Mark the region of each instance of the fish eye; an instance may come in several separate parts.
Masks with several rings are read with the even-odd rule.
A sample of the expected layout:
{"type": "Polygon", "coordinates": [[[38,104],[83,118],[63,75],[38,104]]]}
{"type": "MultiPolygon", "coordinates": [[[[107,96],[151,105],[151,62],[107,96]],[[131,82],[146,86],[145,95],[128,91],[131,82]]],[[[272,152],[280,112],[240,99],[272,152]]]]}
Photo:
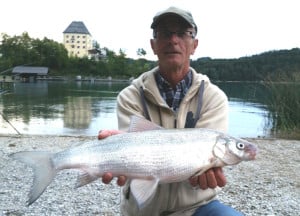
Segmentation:
{"type": "Polygon", "coordinates": [[[236,146],[239,150],[243,150],[245,147],[244,143],[238,142],[237,141],[236,146]]]}

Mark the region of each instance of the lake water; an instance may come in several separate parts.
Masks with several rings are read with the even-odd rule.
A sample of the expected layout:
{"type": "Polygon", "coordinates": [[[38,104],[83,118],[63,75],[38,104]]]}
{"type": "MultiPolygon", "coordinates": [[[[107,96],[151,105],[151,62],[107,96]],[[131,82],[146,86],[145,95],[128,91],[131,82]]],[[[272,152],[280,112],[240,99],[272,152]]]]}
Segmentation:
{"type": "MultiPolygon", "coordinates": [[[[36,83],[14,83],[9,93],[0,95],[0,134],[17,134],[16,130],[22,134],[74,135],[96,135],[100,129],[117,129],[116,106],[116,95],[129,83],[120,83],[108,82],[104,83],[94,82],[54,82],[40,81],[36,83]]],[[[248,137],[269,136],[269,131],[267,124],[267,118],[268,112],[263,104],[259,102],[264,94],[263,90],[256,84],[246,83],[219,83],[220,88],[228,95],[230,108],[229,117],[229,134],[239,137],[248,137]]]]}

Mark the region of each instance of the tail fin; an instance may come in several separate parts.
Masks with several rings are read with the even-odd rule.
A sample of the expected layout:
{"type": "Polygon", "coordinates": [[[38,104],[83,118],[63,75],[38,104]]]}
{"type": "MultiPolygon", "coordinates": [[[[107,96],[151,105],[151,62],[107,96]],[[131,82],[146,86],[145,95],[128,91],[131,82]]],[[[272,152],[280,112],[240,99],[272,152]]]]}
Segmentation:
{"type": "Polygon", "coordinates": [[[30,205],[38,199],[45,190],[46,188],[51,182],[54,178],[57,172],[58,172],[53,165],[51,158],[53,154],[48,152],[32,151],[25,151],[16,153],[10,155],[11,157],[24,163],[28,165],[33,168],[34,174],[34,178],[33,182],[27,203],[28,207],[30,205]]]}

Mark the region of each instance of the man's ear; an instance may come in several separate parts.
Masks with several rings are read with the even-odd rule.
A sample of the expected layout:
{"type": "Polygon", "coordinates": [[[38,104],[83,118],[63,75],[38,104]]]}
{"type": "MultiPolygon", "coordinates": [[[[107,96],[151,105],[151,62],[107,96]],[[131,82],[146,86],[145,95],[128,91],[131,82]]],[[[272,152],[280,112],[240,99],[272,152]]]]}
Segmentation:
{"type": "Polygon", "coordinates": [[[198,46],[198,39],[194,39],[193,43],[193,47],[194,46],[192,51],[191,54],[192,56],[194,54],[196,49],[198,46]]]}
{"type": "Polygon", "coordinates": [[[156,55],[157,53],[156,52],[155,43],[155,39],[150,39],[151,48],[152,48],[154,54],[156,55]]]}

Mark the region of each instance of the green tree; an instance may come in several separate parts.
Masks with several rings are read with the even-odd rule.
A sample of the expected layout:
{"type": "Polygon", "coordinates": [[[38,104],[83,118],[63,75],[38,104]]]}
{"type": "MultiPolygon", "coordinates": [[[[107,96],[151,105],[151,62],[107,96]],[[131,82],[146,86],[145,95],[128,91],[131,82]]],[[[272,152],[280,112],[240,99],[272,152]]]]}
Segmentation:
{"type": "Polygon", "coordinates": [[[11,37],[5,34],[2,37],[2,42],[0,46],[0,52],[2,55],[2,61],[5,62],[7,67],[13,67],[19,65],[29,65],[46,66],[52,69],[59,70],[65,67],[68,59],[67,51],[63,45],[52,40],[45,38],[43,40],[35,39],[30,38],[27,32],[25,32],[20,36],[15,36],[11,37]]]}
{"type": "Polygon", "coordinates": [[[68,53],[63,44],[61,44],[47,38],[45,38],[42,40],[37,39],[33,41],[33,45],[35,52],[35,56],[37,64],[47,66],[53,69],[59,70],[60,69],[64,68],[67,63],[68,59],[68,53]]]}
{"type": "Polygon", "coordinates": [[[0,46],[0,51],[2,55],[2,58],[8,63],[8,67],[12,67],[17,65],[32,64],[32,54],[33,56],[32,49],[32,40],[29,36],[27,32],[25,32],[20,36],[15,36],[11,37],[6,34],[5,33],[2,37],[2,42],[0,46]]]}
{"type": "Polygon", "coordinates": [[[138,56],[144,56],[148,53],[142,48],[138,48],[137,53],[138,56]]]}

